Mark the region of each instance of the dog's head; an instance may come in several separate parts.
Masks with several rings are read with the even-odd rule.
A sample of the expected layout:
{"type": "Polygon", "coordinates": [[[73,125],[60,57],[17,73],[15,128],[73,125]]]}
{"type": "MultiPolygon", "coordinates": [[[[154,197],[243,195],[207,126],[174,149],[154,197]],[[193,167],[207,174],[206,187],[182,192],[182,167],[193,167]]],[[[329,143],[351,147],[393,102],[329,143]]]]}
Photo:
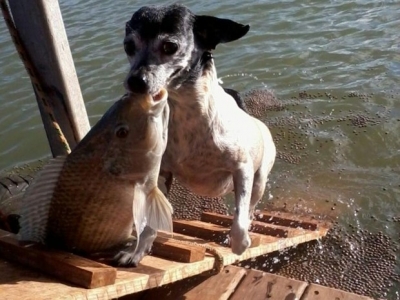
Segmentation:
{"type": "Polygon", "coordinates": [[[222,19],[210,16],[197,16],[184,6],[176,4],[168,6],[161,6],[143,7],[134,13],[130,21],[126,23],[126,32],[124,42],[124,47],[130,63],[130,70],[124,84],[128,91],[134,92],[155,94],[163,87],[170,89],[176,89],[184,83],[195,81],[201,73],[201,65],[205,55],[215,48],[220,43],[226,43],[239,39],[249,31],[249,25],[243,25],[227,19],[222,19]]]}

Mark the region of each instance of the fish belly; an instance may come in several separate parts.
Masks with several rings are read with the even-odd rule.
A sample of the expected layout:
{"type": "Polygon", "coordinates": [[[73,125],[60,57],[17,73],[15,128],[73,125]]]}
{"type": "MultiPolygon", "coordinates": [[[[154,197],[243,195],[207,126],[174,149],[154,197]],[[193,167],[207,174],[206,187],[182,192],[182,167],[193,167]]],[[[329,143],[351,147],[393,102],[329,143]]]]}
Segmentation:
{"type": "MultiPolygon", "coordinates": [[[[133,226],[133,216],[132,209],[134,188],[127,183],[119,181],[112,177],[102,174],[101,169],[97,174],[94,168],[88,168],[88,176],[74,178],[74,172],[68,172],[68,167],[61,175],[52,200],[50,208],[46,242],[53,245],[75,251],[87,253],[95,252],[105,250],[117,246],[125,241],[130,237],[133,226]]],[[[83,174],[82,169],[79,174],[83,174]]]]}

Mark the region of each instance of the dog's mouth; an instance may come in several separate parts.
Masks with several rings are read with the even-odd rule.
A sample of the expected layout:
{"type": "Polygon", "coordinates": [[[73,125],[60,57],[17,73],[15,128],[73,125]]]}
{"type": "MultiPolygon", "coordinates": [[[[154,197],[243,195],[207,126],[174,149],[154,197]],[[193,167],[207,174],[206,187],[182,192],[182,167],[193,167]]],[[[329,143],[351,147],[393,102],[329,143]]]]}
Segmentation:
{"type": "Polygon", "coordinates": [[[173,79],[182,69],[183,68],[179,68],[177,69],[171,74],[170,78],[173,79]]]}
{"type": "Polygon", "coordinates": [[[183,68],[179,68],[177,69],[169,76],[169,80],[168,80],[167,84],[170,84],[181,71],[183,68]]]}
{"type": "Polygon", "coordinates": [[[168,93],[166,89],[165,88],[161,88],[159,91],[152,95],[153,101],[156,101],[157,102],[167,98],[168,93]]]}

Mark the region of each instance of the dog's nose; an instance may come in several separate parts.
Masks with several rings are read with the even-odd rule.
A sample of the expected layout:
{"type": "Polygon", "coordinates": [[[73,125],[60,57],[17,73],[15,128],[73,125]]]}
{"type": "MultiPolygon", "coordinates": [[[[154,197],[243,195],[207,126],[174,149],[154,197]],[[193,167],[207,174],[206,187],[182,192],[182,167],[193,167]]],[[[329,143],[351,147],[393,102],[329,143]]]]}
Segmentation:
{"type": "Polygon", "coordinates": [[[148,92],[148,81],[146,76],[142,75],[131,75],[127,80],[127,84],[130,91],[143,94],[148,92]]]}

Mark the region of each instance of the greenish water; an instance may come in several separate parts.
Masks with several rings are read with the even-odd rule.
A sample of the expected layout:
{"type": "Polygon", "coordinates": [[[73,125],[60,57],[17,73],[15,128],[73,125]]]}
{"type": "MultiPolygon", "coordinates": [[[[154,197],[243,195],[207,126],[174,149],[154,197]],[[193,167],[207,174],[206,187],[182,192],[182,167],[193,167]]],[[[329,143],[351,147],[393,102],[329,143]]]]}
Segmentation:
{"type": "MultiPolygon", "coordinates": [[[[392,221],[392,217],[400,217],[400,92],[399,84],[400,70],[400,2],[370,0],[348,1],[308,0],[246,2],[231,0],[226,2],[204,1],[182,1],[195,12],[229,18],[251,25],[250,32],[241,40],[217,47],[215,56],[218,73],[225,85],[242,91],[265,87],[273,89],[286,106],[286,110],[268,113],[263,119],[269,123],[281,154],[295,156],[298,162],[294,164],[279,158],[271,175],[272,202],[275,206],[333,216],[344,224],[353,224],[372,231],[382,231],[398,241],[400,224],[392,221]],[[359,127],[360,122],[367,127],[359,127]]],[[[134,1],[118,2],[107,0],[74,1],[61,0],[60,4],[74,60],[92,126],[105,111],[124,92],[122,82],[129,67],[122,46],[125,23],[142,4],[134,1]]],[[[50,152],[30,83],[11,41],[4,22],[0,22],[0,171],[16,165],[35,161],[49,156],[50,152]]],[[[159,1],[147,1],[149,5],[159,1]]]]}

